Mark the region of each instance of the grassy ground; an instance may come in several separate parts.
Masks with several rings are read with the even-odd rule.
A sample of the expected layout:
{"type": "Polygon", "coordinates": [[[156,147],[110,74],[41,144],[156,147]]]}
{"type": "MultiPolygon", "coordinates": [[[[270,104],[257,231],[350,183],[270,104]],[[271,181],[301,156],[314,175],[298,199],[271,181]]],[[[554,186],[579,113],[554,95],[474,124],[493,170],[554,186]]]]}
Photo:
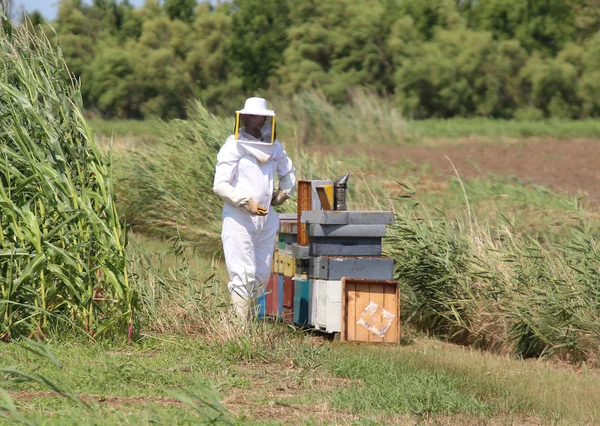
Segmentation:
{"type": "MultiPolygon", "coordinates": [[[[91,342],[74,337],[50,336],[43,348],[15,341],[0,347],[0,386],[9,390],[0,401],[0,424],[13,424],[17,419],[25,424],[191,424],[202,423],[243,424],[491,424],[496,425],[594,424],[600,421],[600,373],[580,362],[576,367],[543,361],[525,361],[471,350],[429,339],[405,328],[401,347],[344,345],[279,324],[260,321],[245,331],[239,329],[227,304],[226,271],[218,256],[207,258],[206,251],[195,248],[194,241],[162,240],[132,234],[130,249],[131,277],[143,300],[137,319],[140,330],[132,347],[120,342],[91,342]],[[51,391],[50,383],[63,391],[68,398],[51,391]],[[20,375],[10,368],[20,369],[30,376],[20,375]],[[10,420],[1,418],[12,410],[10,420]]],[[[507,223],[517,233],[553,243],[559,242],[574,219],[575,207],[560,194],[500,176],[464,180],[442,178],[423,165],[400,161],[393,163],[358,155],[350,158],[339,155],[307,154],[286,144],[300,174],[306,178],[324,178],[352,171],[351,207],[399,208],[403,201],[420,204],[434,216],[465,217],[467,199],[474,220],[491,224],[507,223]]],[[[428,138],[450,138],[476,134],[487,138],[529,136],[529,124],[538,135],[594,137],[596,122],[510,123],[481,120],[430,121],[406,123],[421,144],[428,138]]],[[[126,159],[129,151],[143,151],[149,141],[165,170],[183,170],[166,163],[166,158],[176,159],[176,152],[170,157],[161,154],[158,122],[107,122],[92,119],[91,125],[98,135],[116,135],[115,160],[126,159]]],[[[190,194],[177,208],[193,217],[198,215],[194,191],[189,191],[189,183],[198,181],[195,168],[176,182],[190,194]]],[[[165,194],[174,194],[164,177],[149,169],[148,181],[156,181],[165,194]]],[[[120,187],[118,203],[133,199],[127,179],[120,187]]],[[[126,210],[143,218],[152,203],[142,200],[137,209],[126,210]]],[[[154,208],[167,222],[173,210],[159,203],[154,208]]],[[[185,230],[179,227],[174,235],[181,235],[185,230]]],[[[107,148],[107,138],[99,142],[107,148]]],[[[203,221],[198,229],[207,230],[203,221]]]]}
{"type": "Polygon", "coordinates": [[[107,120],[99,118],[88,119],[87,121],[95,134],[108,137],[115,136],[142,136],[147,137],[158,136],[160,133],[160,120],[156,119],[144,120],[107,120]]]}
{"type": "MultiPolygon", "coordinates": [[[[403,133],[397,136],[406,139],[412,144],[425,143],[437,138],[444,139],[453,139],[471,137],[479,137],[483,140],[501,141],[505,138],[524,138],[542,136],[560,139],[581,138],[600,138],[600,120],[553,120],[530,121],[501,120],[481,118],[455,118],[449,119],[406,120],[403,126],[403,133]]],[[[160,120],[105,120],[97,118],[88,121],[95,133],[109,137],[113,135],[118,136],[158,136],[160,132],[160,120]]],[[[280,130],[288,142],[293,140],[297,125],[282,121],[280,130]]],[[[342,139],[336,143],[343,143],[342,139]]]]}
{"type": "MultiPolygon", "coordinates": [[[[133,347],[73,341],[54,341],[47,344],[59,363],[59,367],[27,350],[27,345],[10,344],[2,348],[0,362],[46,378],[75,399],[59,396],[40,384],[21,384],[11,386],[9,393],[26,419],[45,424],[187,424],[217,419],[239,424],[415,424],[421,422],[438,424],[592,424],[600,418],[598,372],[573,371],[539,362],[524,362],[463,349],[424,338],[418,338],[399,347],[371,347],[356,345],[341,345],[297,335],[288,337],[302,340],[293,351],[248,359],[234,344],[210,343],[201,338],[176,334],[148,336],[133,347]]],[[[253,355],[260,355],[262,348],[254,348],[253,355]]]]}
{"type": "Polygon", "coordinates": [[[486,137],[491,139],[508,138],[524,138],[538,136],[546,136],[560,139],[581,138],[600,138],[600,120],[560,120],[554,119],[548,120],[532,121],[501,120],[481,118],[454,118],[452,119],[433,119],[407,122],[407,130],[413,139],[436,138],[462,138],[472,136],[486,137]]]}
{"type": "MultiPolygon", "coordinates": [[[[210,333],[200,329],[202,312],[196,313],[190,305],[202,305],[211,300],[201,292],[212,275],[218,278],[210,284],[223,288],[225,280],[221,262],[197,259],[188,247],[186,263],[193,271],[175,277],[184,284],[182,277],[197,273],[197,279],[172,289],[168,301],[161,299],[158,288],[154,301],[157,317],[145,324],[134,345],[106,341],[95,343],[74,338],[54,336],[41,347],[25,341],[6,344],[0,348],[0,361],[5,402],[12,400],[23,423],[56,425],[103,424],[189,424],[208,423],[233,424],[439,424],[495,425],[594,424],[600,417],[598,371],[581,366],[577,368],[540,361],[521,361],[439,342],[405,329],[400,347],[342,344],[276,323],[259,321],[246,331],[221,328],[210,333]],[[34,381],[15,383],[11,367],[29,374],[34,381]],[[51,392],[48,382],[62,391],[67,397],[51,392]]],[[[144,248],[149,267],[179,272],[183,266],[167,242],[134,235],[134,244],[144,248]]],[[[14,424],[15,416],[0,424],[14,424]]],[[[174,282],[165,281],[162,286],[172,286],[174,282]]]]}

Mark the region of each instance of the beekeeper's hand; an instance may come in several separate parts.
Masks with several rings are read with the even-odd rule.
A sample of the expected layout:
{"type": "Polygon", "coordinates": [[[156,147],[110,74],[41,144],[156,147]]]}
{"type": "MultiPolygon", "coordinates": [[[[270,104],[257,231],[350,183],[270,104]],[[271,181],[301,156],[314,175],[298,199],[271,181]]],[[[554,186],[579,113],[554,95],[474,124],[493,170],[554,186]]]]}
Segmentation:
{"type": "Polygon", "coordinates": [[[259,203],[253,199],[251,197],[247,202],[243,204],[243,206],[250,214],[259,216],[263,216],[267,215],[267,209],[259,203]]]}
{"type": "Polygon", "coordinates": [[[280,189],[274,193],[271,201],[271,205],[276,206],[278,206],[282,204],[291,197],[288,195],[288,191],[285,191],[281,189],[280,189]]]}

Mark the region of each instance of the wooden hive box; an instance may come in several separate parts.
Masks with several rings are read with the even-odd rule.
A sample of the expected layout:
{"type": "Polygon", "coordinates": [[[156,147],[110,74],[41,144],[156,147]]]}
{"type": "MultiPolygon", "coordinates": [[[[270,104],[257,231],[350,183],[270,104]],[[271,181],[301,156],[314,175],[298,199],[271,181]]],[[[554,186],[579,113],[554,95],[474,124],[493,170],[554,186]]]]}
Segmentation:
{"type": "Polygon", "coordinates": [[[277,312],[276,316],[279,317],[283,316],[283,312],[284,304],[283,306],[284,292],[284,277],[282,274],[278,274],[277,295],[277,303],[276,307],[277,309],[276,313],[277,312]]]}
{"type": "Polygon", "coordinates": [[[317,330],[321,329],[318,324],[318,304],[319,286],[320,280],[309,280],[309,305],[308,309],[309,325],[313,327],[317,330]]]}
{"type": "Polygon", "coordinates": [[[258,298],[257,303],[257,311],[258,318],[263,318],[267,315],[266,312],[266,294],[264,293],[258,298]]]}
{"type": "Polygon", "coordinates": [[[294,282],[292,278],[293,277],[283,276],[283,297],[282,302],[283,308],[282,313],[284,322],[293,323],[294,301],[294,282]]]}
{"type": "Polygon", "coordinates": [[[266,290],[266,308],[265,315],[270,316],[278,316],[278,274],[272,273],[269,279],[266,290]]]}
{"type": "Polygon", "coordinates": [[[398,344],[400,340],[400,325],[399,286],[397,281],[342,278],[342,321],[340,337],[340,341],[351,341],[375,343],[387,343],[398,344]]]}
{"type": "Polygon", "coordinates": [[[323,330],[329,333],[338,333],[341,331],[342,311],[342,305],[341,300],[342,292],[340,280],[312,280],[313,286],[313,295],[311,301],[315,305],[311,308],[314,310],[316,305],[316,317],[314,320],[314,327],[319,330],[323,330]]]}
{"type": "Polygon", "coordinates": [[[309,305],[310,301],[309,296],[309,279],[306,277],[297,277],[294,281],[294,293],[293,316],[293,323],[301,327],[304,327],[308,325],[309,321],[309,305]]]}

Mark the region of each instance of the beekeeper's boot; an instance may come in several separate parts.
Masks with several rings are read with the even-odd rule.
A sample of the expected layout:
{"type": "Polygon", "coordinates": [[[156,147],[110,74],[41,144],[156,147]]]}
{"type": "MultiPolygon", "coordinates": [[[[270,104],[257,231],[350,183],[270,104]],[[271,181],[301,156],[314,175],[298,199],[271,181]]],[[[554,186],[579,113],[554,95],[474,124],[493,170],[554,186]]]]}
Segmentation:
{"type": "Polygon", "coordinates": [[[249,296],[245,295],[243,296],[238,294],[237,292],[233,291],[231,294],[234,308],[236,315],[242,324],[246,324],[248,320],[250,312],[250,303],[249,296]]]}

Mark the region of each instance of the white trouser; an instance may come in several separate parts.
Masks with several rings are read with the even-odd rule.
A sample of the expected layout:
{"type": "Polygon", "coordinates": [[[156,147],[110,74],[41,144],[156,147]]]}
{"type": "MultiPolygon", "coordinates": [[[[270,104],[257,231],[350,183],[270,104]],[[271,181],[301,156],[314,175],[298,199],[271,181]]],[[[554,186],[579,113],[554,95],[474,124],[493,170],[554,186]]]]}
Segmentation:
{"type": "Polygon", "coordinates": [[[263,294],[271,272],[272,260],[275,243],[275,238],[279,224],[278,214],[269,206],[269,212],[267,216],[252,216],[243,208],[236,208],[227,203],[223,209],[222,239],[226,263],[230,280],[228,286],[230,292],[246,298],[251,297],[255,299],[263,294]]]}

